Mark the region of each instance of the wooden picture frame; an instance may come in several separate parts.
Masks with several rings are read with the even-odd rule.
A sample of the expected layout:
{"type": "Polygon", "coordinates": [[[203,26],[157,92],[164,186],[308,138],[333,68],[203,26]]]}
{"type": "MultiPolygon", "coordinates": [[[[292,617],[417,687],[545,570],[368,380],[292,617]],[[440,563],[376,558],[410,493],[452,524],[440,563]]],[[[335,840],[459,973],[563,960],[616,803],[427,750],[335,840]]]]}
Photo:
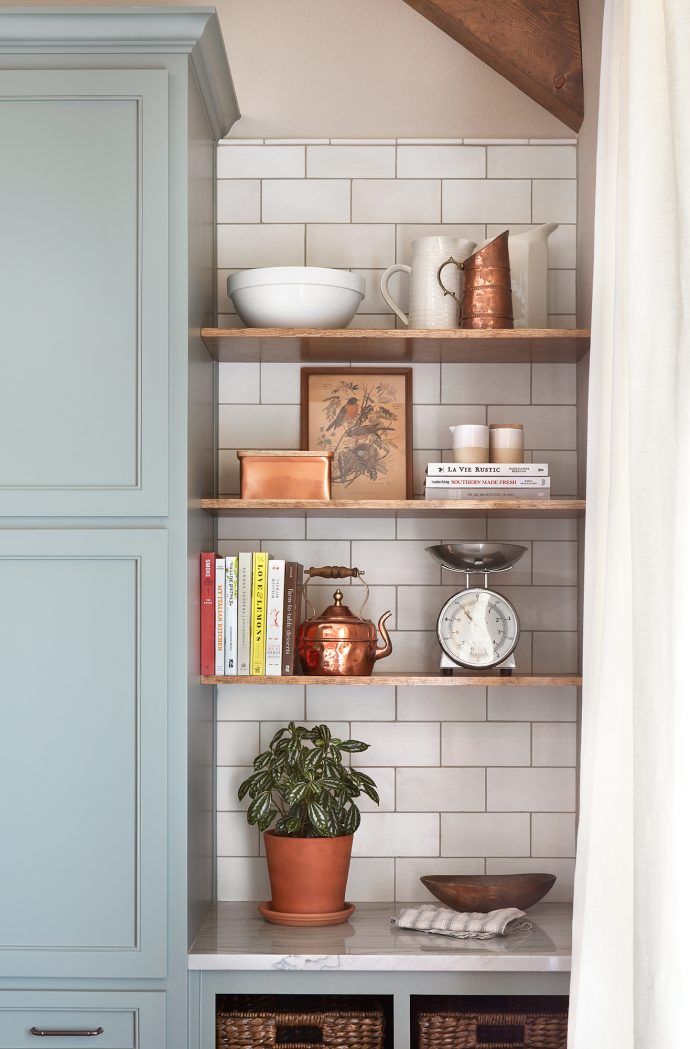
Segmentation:
{"type": "Polygon", "coordinates": [[[332,498],[373,499],[412,499],[412,368],[359,367],[301,368],[301,450],[333,450],[332,498]]]}

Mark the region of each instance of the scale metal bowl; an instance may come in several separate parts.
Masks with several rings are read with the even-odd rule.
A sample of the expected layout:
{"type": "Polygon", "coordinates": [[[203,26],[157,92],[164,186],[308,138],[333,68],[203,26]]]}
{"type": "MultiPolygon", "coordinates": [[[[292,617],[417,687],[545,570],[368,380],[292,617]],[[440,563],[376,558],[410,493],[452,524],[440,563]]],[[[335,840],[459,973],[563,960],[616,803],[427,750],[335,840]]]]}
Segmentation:
{"type": "Polygon", "coordinates": [[[467,542],[463,543],[448,543],[429,546],[426,550],[449,571],[471,573],[489,573],[506,571],[514,565],[526,551],[525,547],[515,544],[484,542],[467,542]]]}

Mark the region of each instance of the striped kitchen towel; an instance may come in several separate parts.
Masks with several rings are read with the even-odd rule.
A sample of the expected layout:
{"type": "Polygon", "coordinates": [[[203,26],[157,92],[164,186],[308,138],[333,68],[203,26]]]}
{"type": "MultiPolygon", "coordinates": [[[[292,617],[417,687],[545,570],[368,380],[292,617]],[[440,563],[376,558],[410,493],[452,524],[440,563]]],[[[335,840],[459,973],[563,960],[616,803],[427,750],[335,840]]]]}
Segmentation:
{"type": "Polygon", "coordinates": [[[525,917],[525,912],[515,908],[504,908],[485,913],[460,913],[451,909],[428,904],[415,907],[403,908],[396,918],[391,918],[391,924],[403,929],[432,933],[463,939],[473,938],[486,939],[529,930],[532,923],[519,921],[525,917]]]}

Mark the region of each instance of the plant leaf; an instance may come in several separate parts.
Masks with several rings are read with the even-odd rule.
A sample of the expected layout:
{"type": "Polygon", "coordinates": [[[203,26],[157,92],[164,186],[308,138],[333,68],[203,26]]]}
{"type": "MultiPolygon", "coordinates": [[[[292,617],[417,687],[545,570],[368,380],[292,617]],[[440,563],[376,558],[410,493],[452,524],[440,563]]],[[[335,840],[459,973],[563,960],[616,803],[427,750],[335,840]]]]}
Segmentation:
{"type": "Polygon", "coordinates": [[[307,807],[309,819],[313,826],[319,836],[330,836],[330,832],[328,814],[322,805],[315,801],[311,801],[307,807]]]}
{"type": "MultiPolygon", "coordinates": [[[[257,796],[250,805],[247,811],[247,819],[250,825],[256,824],[260,825],[272,808],[272,794],[268,791],[257,796]]],[[[261,829],[266,829],[263,825],[261,829]]]]}
{"type": "Polygon", "coordinates": [[[369,749],[369,744],[368,744],[352,739],[341,742],[339,749],[348,753],[356,753],[365,751],[369,749]]]}

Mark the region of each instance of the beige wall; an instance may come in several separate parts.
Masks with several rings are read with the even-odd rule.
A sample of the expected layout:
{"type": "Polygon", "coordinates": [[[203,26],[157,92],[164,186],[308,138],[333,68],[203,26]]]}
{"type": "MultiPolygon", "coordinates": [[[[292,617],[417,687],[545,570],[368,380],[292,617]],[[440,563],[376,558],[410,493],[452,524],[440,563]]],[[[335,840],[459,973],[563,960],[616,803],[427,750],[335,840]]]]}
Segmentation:
{"type": "MultiPolygon", "coordinates": [[[[233,137],[555,137],[572,134],[562,124],[400,0],[216,0],[243,117],[232,130],[233,137]]],[[[26,6],[63,6],[62,0],[25,0],[26,6]]],[[[103,6],[138,6],[127,1],[110,0],[103,6]]],[[[72,5],[95,6],[91,0],[69,0],[72,5]]],[[[148,0],[148,5],[168,6],[167,0],[148,0]]]]}

